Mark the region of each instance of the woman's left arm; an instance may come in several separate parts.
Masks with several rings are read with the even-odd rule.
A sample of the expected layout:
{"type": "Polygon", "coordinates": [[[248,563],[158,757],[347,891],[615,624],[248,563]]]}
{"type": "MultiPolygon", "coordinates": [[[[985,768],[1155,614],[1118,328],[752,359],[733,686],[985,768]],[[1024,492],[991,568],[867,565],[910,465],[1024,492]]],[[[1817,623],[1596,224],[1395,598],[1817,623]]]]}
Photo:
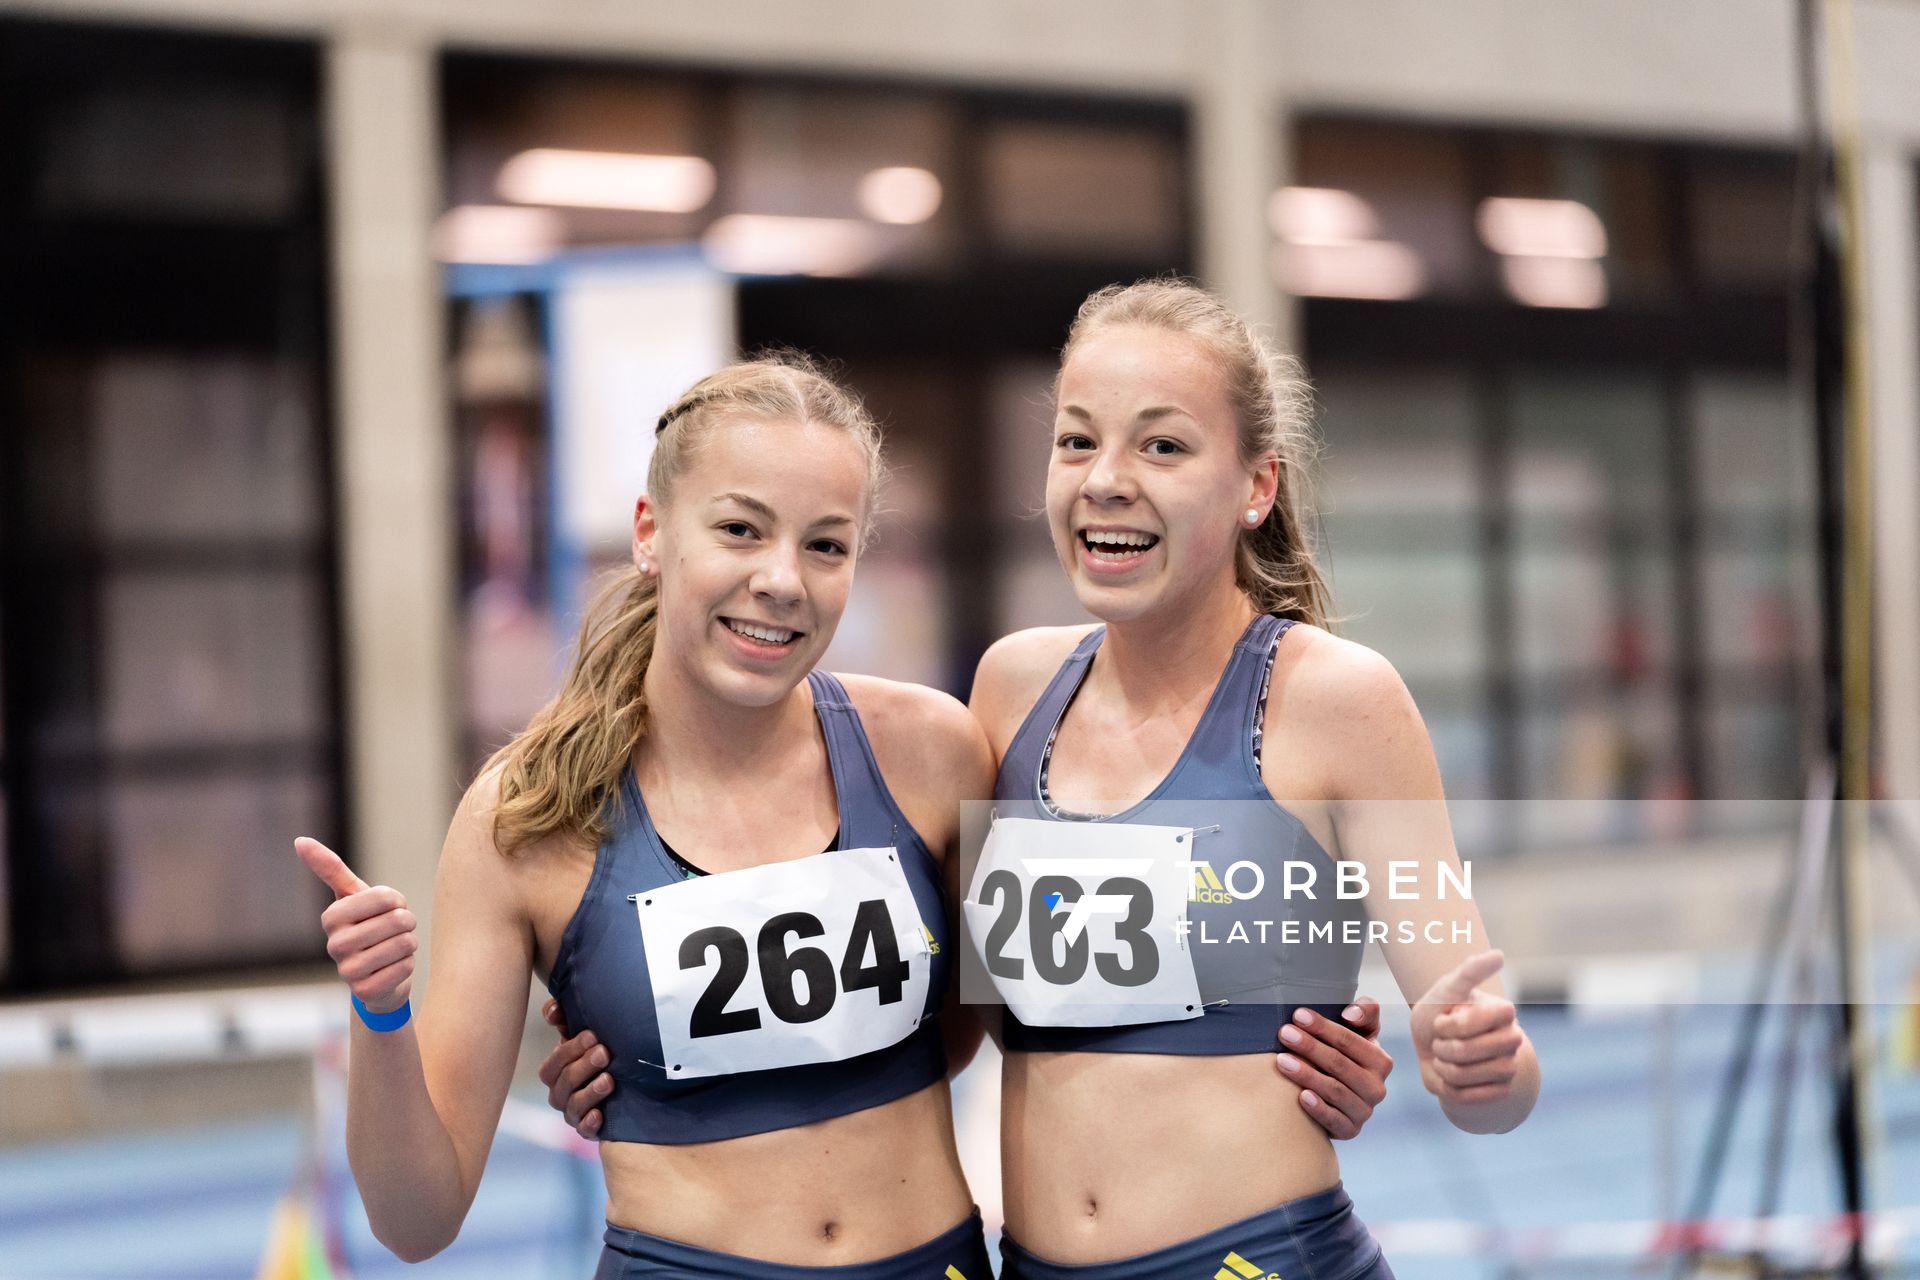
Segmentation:
{"type": "Polygon", "coordinates": [[[1311,662],[1304,662],[1287,692],[1313,727],[1313,740],[1325,759],[1338,859],[1357,865],[1366,877],[1365,899],[1372,928],[1387,927],[1382,950],[1412,1012],[1411,1028],[1422,1080],[1457,1128],[1476,1133],[1506,1132],[1524,1121],[1537,1099],[1540,1079],[1536,1054],[1498,977],[1503,957],[1492,948],[1453,843],[1438,766],[1425,725],[1399,674],[1379,653],[1321,632],[1311,662]]]}

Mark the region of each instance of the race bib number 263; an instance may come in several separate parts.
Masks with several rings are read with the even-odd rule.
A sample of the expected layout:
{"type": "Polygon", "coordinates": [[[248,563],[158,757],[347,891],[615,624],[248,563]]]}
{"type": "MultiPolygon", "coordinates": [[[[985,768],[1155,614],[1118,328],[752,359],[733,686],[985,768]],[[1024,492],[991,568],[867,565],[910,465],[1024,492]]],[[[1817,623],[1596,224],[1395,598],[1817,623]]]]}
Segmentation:
{"type": "Polygon", "coordinates": [[[1037,1026],[1099,1027],[1194,1018],[1201,1014],[1196,973],[1183,931],[1192,831],[1183,828],[1002,818],[994,821],[962,911],[969,939],[998,996],[1024,1023],[1037,1026]]]}

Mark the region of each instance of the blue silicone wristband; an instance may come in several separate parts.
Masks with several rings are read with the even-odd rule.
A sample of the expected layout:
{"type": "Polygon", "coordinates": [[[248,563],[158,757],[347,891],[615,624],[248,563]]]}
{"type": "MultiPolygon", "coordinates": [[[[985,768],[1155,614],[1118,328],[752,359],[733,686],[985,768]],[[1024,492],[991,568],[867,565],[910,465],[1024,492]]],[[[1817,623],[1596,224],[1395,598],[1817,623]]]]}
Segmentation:
{"type": "Polygon", "coordinates": [[[372,1013],[357,996],[350,993],[352,1005],[362,1022],[370,1029],[376,1032],[386,1032],[395,1030],[405,1025],[410,1019],[410,1002],[405,1002],[397,1009],[383,1013],[372,1013]]]}

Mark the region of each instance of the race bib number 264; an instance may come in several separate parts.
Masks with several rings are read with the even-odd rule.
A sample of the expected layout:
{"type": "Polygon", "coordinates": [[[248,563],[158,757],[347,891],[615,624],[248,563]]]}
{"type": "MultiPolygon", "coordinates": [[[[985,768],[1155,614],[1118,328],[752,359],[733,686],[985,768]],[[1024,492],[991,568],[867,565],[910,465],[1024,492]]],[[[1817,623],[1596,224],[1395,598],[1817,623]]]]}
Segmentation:
{"type": "Polygon", "coordinates": [[[642,893],[636,899],[668,1076],[689,1078],[845,1059],[886,1047],[911,1034],[924,1012],[932,968],[929,946],[912,892],[893,848],[837,851],[675,883],[642,893]]]}

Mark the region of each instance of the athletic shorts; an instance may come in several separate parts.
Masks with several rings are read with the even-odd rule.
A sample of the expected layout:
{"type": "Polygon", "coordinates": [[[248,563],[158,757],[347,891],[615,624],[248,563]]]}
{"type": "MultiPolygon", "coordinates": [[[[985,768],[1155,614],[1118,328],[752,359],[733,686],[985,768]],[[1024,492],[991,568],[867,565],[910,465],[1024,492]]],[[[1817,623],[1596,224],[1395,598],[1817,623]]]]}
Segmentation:
{"type": "Polygon", "coordinates": [[[1338,1182],[1331,1188],[1297,1199],[1181,1243],[1130,1258],[1101,1263],[1073,1265],[1050,1262],[1034,1256],[1009,1239],[1003,1239],[1001,1280],[1275,1280],[1395,1280],[1379,1246],[1353,1211],[1352,1202],[1338,1182]]]}
{"type": "Polygon", "coordinates": [[[717,1252],[609,1224],[594,1280],[992,1280],[992,1271],[978,1212],[942,1235],[896,1255],[872,1261],[836,1266],[795,1266],[717,1252]]]}

